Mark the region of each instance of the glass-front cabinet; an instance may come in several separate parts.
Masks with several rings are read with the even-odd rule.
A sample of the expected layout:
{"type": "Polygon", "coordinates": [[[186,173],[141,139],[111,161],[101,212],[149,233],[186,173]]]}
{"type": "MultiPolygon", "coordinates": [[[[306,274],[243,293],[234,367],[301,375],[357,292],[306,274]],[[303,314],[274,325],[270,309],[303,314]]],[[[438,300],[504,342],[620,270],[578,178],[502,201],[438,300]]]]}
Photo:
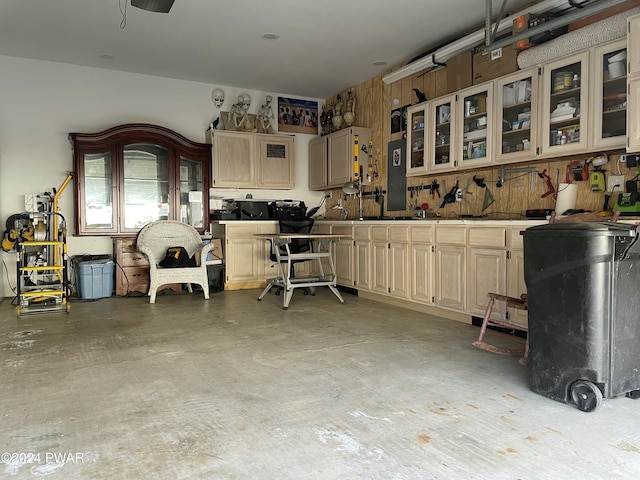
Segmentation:
{"type": "Polygon", "coordinates": [[[594,48],[594,56],[595,90],[593,112],[594,127],[593,136],[593,146],[607,148],[625,147],[626,141],[627,93],[627,56],[626,39],[594,48]]]}
{"type": "Polygon", "coordinates": [[[494,122],[492,104],[493,106],[493,81],[489,83],[466,89],[458,93],[457,111],[458,127],[462,129],[458,132],[454,162],[458,168],[471,168],[492,163],[493,149],[493,140],[490,133],[494,122]]]}
{"type": "Polygon", "coordinates": [[[406,174],[408,176],[424,174],[428,171],[428,164],[426,160],[425,149],[426,132],[428,128],[426,110],[428,104],[425,103],[410,107],[407,111],[407,117],[408,121],[407,126],[407,152],[409,152],[407,156],[406,174]]]}
{"type": "Polygon", "coordinates": [[[431,171],[439,171],[450,170],[455,166],[454,161],[452,147],[452,141],[455,141],[456,128],[455,95],[452,95],[443,97],[431,102],[428,110],[431,127],[429,131],[427,150],[429,162],[429,167],[431,171]]]}
{"type": "Polygon", "coordinates": [[[542,154],[546,156],[584,152],[588,145],[588,115],[589,101],[588,97],[589,87],[589,51],[581,53],[547,64],[543,68],[543,90],[542,133],[541,144],[542,154]]]}
{"type": "Polygon", "coordinates": [[[496,157],[498,163],[514,162],[530,160],[537,154],[539,109],[538,100],[538,83],[539,76],[537,67],[519,72],[496,80],[496,157]]]}
{"type": "Polygon", "coordinates": [[[138,232],[147,223],[157,220],[177,220],[189,224],[203,232],[207,227],[209,175],[211,160],[211,145],[193,142],[170,130],[158,126],[142,124],[128,124],[93,134],[70,133],[74,149],[75,214],[76,235],[131,235],[138,232]]]}
{"type": "Polygon", "coordinates": [[[627,127],[628,136],[627,147],[627,152],[640,152],[640,14],[628,18],[627,50],[628,58],[627,64],[628,68],[628,90],[627,127]]]}

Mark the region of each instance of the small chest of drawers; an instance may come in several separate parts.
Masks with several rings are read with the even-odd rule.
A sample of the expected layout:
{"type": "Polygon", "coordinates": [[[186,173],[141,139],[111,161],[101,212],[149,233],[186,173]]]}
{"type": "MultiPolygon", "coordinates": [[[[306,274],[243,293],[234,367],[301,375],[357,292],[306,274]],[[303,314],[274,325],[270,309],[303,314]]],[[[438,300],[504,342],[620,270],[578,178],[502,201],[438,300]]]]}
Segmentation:
{"type": "Polygon", "coordinates": [[[146,257],[143,253],[136,251],[136,237],[113,238],[113,250],[116,262],[115,275],[115,290],[117,296],[125,296],[130,292],[148,293],[149,285],[149,264],[146,257]]]}

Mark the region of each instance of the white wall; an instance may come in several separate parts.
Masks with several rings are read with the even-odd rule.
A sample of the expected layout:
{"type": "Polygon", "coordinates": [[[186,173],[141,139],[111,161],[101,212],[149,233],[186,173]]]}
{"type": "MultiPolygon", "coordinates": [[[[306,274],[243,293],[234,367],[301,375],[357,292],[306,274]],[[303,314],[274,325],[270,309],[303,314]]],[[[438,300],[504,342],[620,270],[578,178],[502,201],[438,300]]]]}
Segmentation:
{"type": "MultiPolygon", "coordinates": [[[[218,86],[65,64],[0,56],[0,207],[0,225],[4,225],[9,215],[24,211],[24,195],[42,193],[59,187],[73,167],[71,144],[67,136],[70,132],[93,133],[124,123],[151,123],[169,128],[194,141],[205,142],[205,131],[218,114],[211,101],[211,91],[218,86]]],[[[322,193],[308,191],[307,145],[312,135],[296,135],[295,146],[296,189],[284,191],[256,190],[221,190],[219,195],[241,197],[250,192],[254,198],[301,199],[310,207],[320,204],[322,193]]],[[[73,188],[71,184],[60,196],[60,208],[68,223],[68,251],[71,256],[86,253],[112,253],[111,237],[75,237],[73,188]]],[[[268,93],[273,96],[275,111],[278,95],[289,96],[284,92],[264,92],[220,86],[227,94],[222,110],[227,111],[240,93],[248,92],[252,99],[250,113],[256,113],[268,93]]],[[[15,287],[15,259],[13,254],[2,252],[1,256],[7,267],[11,284],[15,287]]],[[[0,285],[0,296],[12,296],[4,277],[0,285]]]]}

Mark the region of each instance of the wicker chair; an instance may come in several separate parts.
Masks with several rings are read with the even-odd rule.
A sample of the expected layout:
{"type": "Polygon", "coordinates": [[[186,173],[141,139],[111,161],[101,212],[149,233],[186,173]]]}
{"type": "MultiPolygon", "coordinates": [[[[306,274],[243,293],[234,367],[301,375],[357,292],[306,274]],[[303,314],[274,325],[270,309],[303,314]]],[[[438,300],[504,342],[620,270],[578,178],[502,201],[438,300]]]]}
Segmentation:
{"type": "Polygon", "coordinates": [[[138,235],[137,242],[137,249],[147,256],[150,266],[150,285],[148,294],[151,304],[155,303],[157,291],[161,285],[176,283],[186,283],[189,293],[193,292],[191,284],[196,284],[201,286],[204,292],[204,298],[209,300],[209,289],[206,259],[209,252],[215,249],[215,245],[211,243],[205,245],[199,233],[190,225],[176,221],[160,220],[148,224],[142,228],[138,235]],[[195,255],[197,266],[171,268],[164,268],[158,265],[164,258],[168,248],[181,246],[186,249],[190,257],[195,255]]]}

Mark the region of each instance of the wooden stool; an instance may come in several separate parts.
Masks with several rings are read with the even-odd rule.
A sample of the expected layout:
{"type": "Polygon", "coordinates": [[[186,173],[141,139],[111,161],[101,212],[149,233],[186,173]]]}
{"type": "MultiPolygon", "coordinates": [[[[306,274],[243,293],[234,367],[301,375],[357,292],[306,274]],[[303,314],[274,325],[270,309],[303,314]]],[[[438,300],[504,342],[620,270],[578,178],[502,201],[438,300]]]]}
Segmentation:
{"type": "Polygon", "coordinates": [[[488,293],[489,300],[478,339],[472,345],[487,351],[494,353],[506,355],[523,355],[523,363],[527,363],[529,351],[528,336],[525,345],[524,351],[517,349],[507,349],[494,346],[483,342],[483,338],[486,331],[487,326],[493,326],[527,332],[527,327],[510,323],[506,321],[490,320],[491,313],[496,300],[506,302],[507,308],[511,307],[522,310],[527,310],[527,294],[522,294],[520,298],[511,297],[494,293],[488,293]]]}

